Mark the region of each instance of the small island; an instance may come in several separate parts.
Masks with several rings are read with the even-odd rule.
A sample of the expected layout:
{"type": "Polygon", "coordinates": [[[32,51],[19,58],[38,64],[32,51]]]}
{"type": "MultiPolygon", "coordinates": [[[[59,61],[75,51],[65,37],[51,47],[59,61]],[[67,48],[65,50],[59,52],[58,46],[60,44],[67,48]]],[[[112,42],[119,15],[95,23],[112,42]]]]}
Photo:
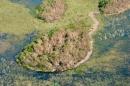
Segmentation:
{"type": "Polygon", "coordinates": [[[23,65],[27,67],[28,68],[35,70],[48,72],[59,71],[63,71],[68,69],[72,69],[75,65],[83,59],[84,59],[87,54],[86,53],[90,51],[89,44],[89,39],[86,32],[81,31],[77,30],[73,31],[67,30],[63,30],[59,31],[55,31],[57,32],[53,33],[53,35],[51,30],[48,34],[44,35],[36,41],[26,47],[24,51],[20,54],[19,60],[18,62],[23,65]]]}

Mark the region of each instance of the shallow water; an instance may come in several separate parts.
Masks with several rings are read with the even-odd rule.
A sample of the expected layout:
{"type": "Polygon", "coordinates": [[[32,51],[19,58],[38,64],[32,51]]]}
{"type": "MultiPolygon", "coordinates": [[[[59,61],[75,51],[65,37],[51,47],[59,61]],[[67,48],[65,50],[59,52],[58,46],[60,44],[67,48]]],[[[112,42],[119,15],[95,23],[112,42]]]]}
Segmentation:
{"type": "Polygon", "coordinates": [[[2,85],[3,86],[14,86],[14,80],[15,76],[21,75],[22,74],[27,75],[31,73],[26,71],[28,70],[22,68],[22,67],[19,66],[16,62],[16,56],[23,48],[25,46],[32,41],[35,36],[36,36],[35,32],[33,32],[31,33],[27,35],[26,35],[24,39],[20,39],[20,40],[15,36],[5,33],[1,33],[4,35],[1,35],[0,40],[1,41],[6,41],[10,43],[11,42],[11,47],[8,48],[5,52],[0,54],[0,86],[2,85]],[[11,41],[12,39],[14,41],[11,41]]]}
{"type": "MultiPolygon", "coordinates": [[[[81,86],[87,86],[85,85],[92,86],[90,85],[96,86],[94,85],[101,86],[117,86],[117,82],[120,83],[120,86],[128,86],[125,84],[126,78],[130,78],[130,66],[129,68],[130,62],[130,53],[129,55],[130,49],[130,10],[118,16],[116,16],[108,17],[104,18],[107,22],[105,26],[104,26],[102,30],[98,31],[96,35],[95,36],[95,50],[92,57],[90,58],[103,58],[100,56],[102,56],[108,53],[112,50],[114,49],[117,50],[118,53],[121,53],[120,57],[124,58],[124,61],[118,62],[118,60],[116,60],[112,62],[109,63],[112,64],[116,64],[117,66],[115,71],[105,71],[104,69],[100,70],[97,70],[97,68],[86,69],[86,71],[82,72],[85,74],[83,75],[77,73],[73,73],[69,74],[65,72],[61,73],[49,73],[37,72],[29,70],[26,69],[18,65],[15,60],[16,60],[16,56],[23,48],[25,46],[32,41],[32,39],[36,36],[35,32],[33,32],[25,36],[25,38],[20,40],[16,40],[15,42],[11,42],[12,44],[10,48],[5,52],[1,54],[0,55],[0,86],[46,86],[46,84],[49,84],[49,86],[81,86]]],[[[18,37],[16,37],[12,35],[6,34],[4,34],[0,36],[0,39],[1,41],[10,40],[8,41],[13,40],[18,37]]],[[[26,0],[22,0],[24,1],[26,0]]],[[[27,0],[29,1],[31,0],[27,0]]]]}
{"type": "Polygon", "coordinates": [[[41,4],[43,0],[10,0],[15,3],[21,4],[31,9],[37,8],[36,7],[40,4],[41,4]]]}

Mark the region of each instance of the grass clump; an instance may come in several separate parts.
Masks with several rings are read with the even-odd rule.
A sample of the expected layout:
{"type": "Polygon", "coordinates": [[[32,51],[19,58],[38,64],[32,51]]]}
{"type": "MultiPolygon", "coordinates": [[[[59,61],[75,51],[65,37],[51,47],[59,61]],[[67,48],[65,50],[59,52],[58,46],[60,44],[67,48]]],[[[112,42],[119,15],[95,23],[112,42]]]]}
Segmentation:
{"type": "Polygon", "coordinates": [[[37,6],[35,10],[36,10],[36,18],[40,19],[44,21],[46,21],[46,19],[43,15],[43,14],[48,13],[48,9],[52,7],[53,7],[53,6],[55,2],[55,0],[45,0],[44,3],[40,4],[42,5],[37,6]]]}
{"type": "Polygon", "coordinates": [[[48,31],[48,37],[51,38],[56,31],[57,33],[58,29],[56,28],[54,29],[50,29],[52,30],[48,31]]]}

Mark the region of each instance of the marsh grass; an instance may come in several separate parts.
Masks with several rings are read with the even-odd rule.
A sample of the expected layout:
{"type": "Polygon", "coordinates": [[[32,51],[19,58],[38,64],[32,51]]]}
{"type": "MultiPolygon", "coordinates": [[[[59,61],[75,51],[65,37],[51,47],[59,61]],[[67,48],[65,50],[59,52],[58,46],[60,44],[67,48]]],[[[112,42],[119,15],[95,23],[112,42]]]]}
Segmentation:
{"type": "MultiPolygon", "coordinates": [[[[99,71],[103,71],[101,70],[112,72],[110,73],[115,73],[115,75],[119,75],[118,74],[114,72],[121,71],[124,66],[127,67],[129,60],[130,60],[129,55],[130,48],[128,44],[129,42],[129,36],[130,38],[129,32],[130,34],[129,26],[128,21],[129,23],[129,11],[126,12],[122,14],[117,16],[106,17],[105,16],[103,20],[101,20],[102,18],[99,19],[102,21],[107,21],[103,27],[99,27],[104,29],[101,29],[96,33],[94,37],[95,39],[94,47],[94,51],[92,57],[88,61],[77,68],[77,69],[73,71],[76,72],[80,74],[85,72],[86,70],[93,69],[98,72],[99,71]],[[126,59],[128,60],[125,60],[126,59]],[[118,68],[119,67],[121,68],[118,68]]],[[[129,74],[130,71],[126,73],[129,74]]],[[[122,72],[122,74],[126,74],[124,73],[122,72]]],[[[100,17],[102,16],[98,16],[100,17]]],[[[117,81],[116,79],[115,81],[117,81]]],[[[127,68],[126,69],[127,71],[127,68]]]]}
{"type": "MultiPolygon", "coordinates": [[[[92,23],[91,19],[88,16],[88,14],[89,12],[97,9],[97,1],[93,0],[75,0],[77,1],[71,0],[65,0],[65,2],[67,5],[67,9],[64,15],[60,20],[53,23],[47,23],[39,19],[38,19],[31,15],[30,10],[22,5],[14,3],[12,3],[8,0],[1,0],[0,7],[0,32],[3,32],[15,34],[20,36],[28,33],[35,29],[43,33],[46,33],[49,29],[53,29],[54,27],[58,28],[62,28],[66,27],[67,29],[67,26],[73,24],[74,26],[75,27],[79,27],[77,26],[79,25],[74,23],[80,21],[84,21],[83,24],[85,25],[81,25],[80,30],[83,26],[83,28],[89,29],[92,23]],[[88,26],[85,26],[86,25],[88,26]]],[[[80,25],[80,22],[79,23],[80,25]]]]}

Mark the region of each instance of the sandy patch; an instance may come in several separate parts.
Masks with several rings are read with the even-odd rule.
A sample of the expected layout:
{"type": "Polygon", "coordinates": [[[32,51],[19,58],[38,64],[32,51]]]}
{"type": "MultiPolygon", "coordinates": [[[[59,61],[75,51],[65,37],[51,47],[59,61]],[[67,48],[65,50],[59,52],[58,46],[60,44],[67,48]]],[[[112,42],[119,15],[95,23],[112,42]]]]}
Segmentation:
{"type": "Polygon", "coordinates": [[[4,53],[11,45],[8,41],[0,41],[0,53],[4,53]]]}

